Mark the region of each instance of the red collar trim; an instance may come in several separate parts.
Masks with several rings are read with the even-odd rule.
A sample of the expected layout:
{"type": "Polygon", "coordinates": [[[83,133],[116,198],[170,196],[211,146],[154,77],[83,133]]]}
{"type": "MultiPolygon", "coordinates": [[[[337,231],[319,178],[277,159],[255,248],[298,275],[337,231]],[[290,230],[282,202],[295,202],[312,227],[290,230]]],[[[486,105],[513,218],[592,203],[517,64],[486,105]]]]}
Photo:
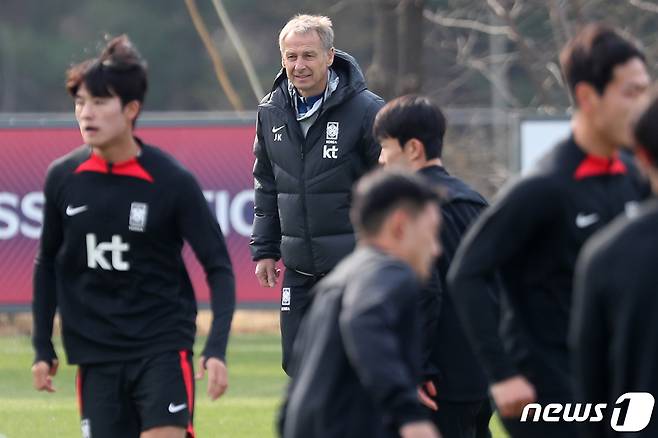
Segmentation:
{"type": "MultiPolygon", "coordinates": [[[[111,173],[116,175],[133,177],[145,180],[153,184],[154,180],[153,177],[148,173],[138,161],[136,157],[116,164],[111,166],[111,173]]],[[[91,153],[90,157],[76,168],[75,173],[87,172],[110,173],[110,167],[107,162],[97,155],[93,153],[91,153]]]]}
{"type": "Polygon", "coordinates": [[[590,177],[604,175],[611,175],[626,174],[627,170],[626,166],[619,158],[617,154],[612,158],[610,159],[602,157],[598,157],[591,155],[587,155],[585,159],[579,165],[574,174],[574,178],[578,180],[590,177]]]}

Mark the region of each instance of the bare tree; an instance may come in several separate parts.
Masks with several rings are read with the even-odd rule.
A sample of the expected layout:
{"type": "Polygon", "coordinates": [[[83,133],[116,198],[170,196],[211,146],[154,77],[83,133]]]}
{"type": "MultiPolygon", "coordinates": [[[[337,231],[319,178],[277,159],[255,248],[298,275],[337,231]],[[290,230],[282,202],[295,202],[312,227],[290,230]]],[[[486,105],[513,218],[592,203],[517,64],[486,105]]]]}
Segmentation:
{"type": "Polygon", "coordinates": [[[213,43],[206,26],[200,14],[195,0],[185,0],[185,3],[196,30],[204,44],[213,64],[217,78],[222,88],[226,94],[235,111],[244,111],[244,106],[239,96],[235,90],[226,71],[225,67],[219,52],[213,43]]]}
{"type": "Polygon", "coordinates": [[[387,100],[395,96],[396,81],[397,75],[398,50],[397,25],[398,24],[397,13],[398,0],[372,0],[375,18],[374,39],[373,57],[371,65],[366,74],[368,82],[369,88],[387,100]]]}

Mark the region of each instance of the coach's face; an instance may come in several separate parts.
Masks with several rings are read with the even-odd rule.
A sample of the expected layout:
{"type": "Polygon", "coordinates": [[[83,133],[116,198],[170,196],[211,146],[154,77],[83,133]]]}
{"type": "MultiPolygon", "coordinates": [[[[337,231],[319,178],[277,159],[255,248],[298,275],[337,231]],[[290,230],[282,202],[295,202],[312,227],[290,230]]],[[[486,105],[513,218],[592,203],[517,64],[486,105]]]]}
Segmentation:
{"type": "Polygon", "coordinates": [[[606,87],[603,94],[594,101],[594,122],[598,131],[610,142],[618,146],[630,146],[632,141],[632,123],[638,110],[646,105],[650,83],[650,78],[644,62],[637,58],[633,58],[623,64],[618,65],[614,68],[612,79],[606,87]]]}
{"type": "Polygon", "coordinates": [[[302,34],[290,33],[283,39],[282,48],[282,64],[286,71],[288,79],[295,87],[302,96],[306,97],[319,95],[324,92],[327,84],[328,68],[333,63],[334,55],[334,48],[327,50],[323,47],[321,39],[316,31],[310,31],[302,34]]]}
{"type": "Polygon", "coordinates": [[[435,203],[428,203],[422,211],[408,221],[401,243],[407,256],[405,257],[412,268],[421,279],[425,280],[430,277],[434,260],[441,254],[441,248],[439,240],[439,233],[440,215],[438,207],[435,203]]]}

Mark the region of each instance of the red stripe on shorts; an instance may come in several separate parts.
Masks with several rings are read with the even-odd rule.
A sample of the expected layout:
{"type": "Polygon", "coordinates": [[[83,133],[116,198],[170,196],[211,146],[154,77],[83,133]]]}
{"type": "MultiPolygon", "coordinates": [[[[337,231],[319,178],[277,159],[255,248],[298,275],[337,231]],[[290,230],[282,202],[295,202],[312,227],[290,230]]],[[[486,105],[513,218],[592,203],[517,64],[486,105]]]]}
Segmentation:
{"type": "Polygon", "coordinates": [[[187,429],[187,433],[190,438],[194,438],[195,434],[192,421],[194,404],[193,379],[193,373],[192,368],[188,360],[188,352],[184,350],[179,351],[181,368],[187,395],[188,397],[188,409],[190,414],[190,418],[187,429]]]}
{"type": "Polygon", "coordinates": [[[82,372],[80,367],[77,368],[75,384],[76,388],[77,399],[80,416],[81,417],[83,416],[83,412],[82,383],[82,372]]]}

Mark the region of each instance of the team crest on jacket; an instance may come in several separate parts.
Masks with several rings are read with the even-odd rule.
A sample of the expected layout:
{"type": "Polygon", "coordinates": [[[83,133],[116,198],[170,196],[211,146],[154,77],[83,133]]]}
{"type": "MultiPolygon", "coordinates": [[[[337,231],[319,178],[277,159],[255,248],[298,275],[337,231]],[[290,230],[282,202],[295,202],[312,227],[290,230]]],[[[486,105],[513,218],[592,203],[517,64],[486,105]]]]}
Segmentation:
{"type": "Polygon", "coordinates": [[[337,141],[338,140],[339,128],[339,122],[327,122],[326,131],[326,140],[333,140],[337,141]]]}
{"type": "Polygon", "coordinates": [[[131,205],[129,220],[129,231],[144,232],[146,226],[148,211],[148,207],[146,203],[136,202],[132,202],[131,205]]]}
{"type": "Polygon", "coordinates": [[[291,289],[289,288],[282,288],[281,305],[281,311],[290,311],[291,299],[291,289]]]}
{"type": "Polygon", "coordinates": [[[326,128],[326,139],[325,144],[323,150],[323,159],[337,159],[338,147],[337,147],[339,131],[339,122],[328,122],[326,128]]]}

